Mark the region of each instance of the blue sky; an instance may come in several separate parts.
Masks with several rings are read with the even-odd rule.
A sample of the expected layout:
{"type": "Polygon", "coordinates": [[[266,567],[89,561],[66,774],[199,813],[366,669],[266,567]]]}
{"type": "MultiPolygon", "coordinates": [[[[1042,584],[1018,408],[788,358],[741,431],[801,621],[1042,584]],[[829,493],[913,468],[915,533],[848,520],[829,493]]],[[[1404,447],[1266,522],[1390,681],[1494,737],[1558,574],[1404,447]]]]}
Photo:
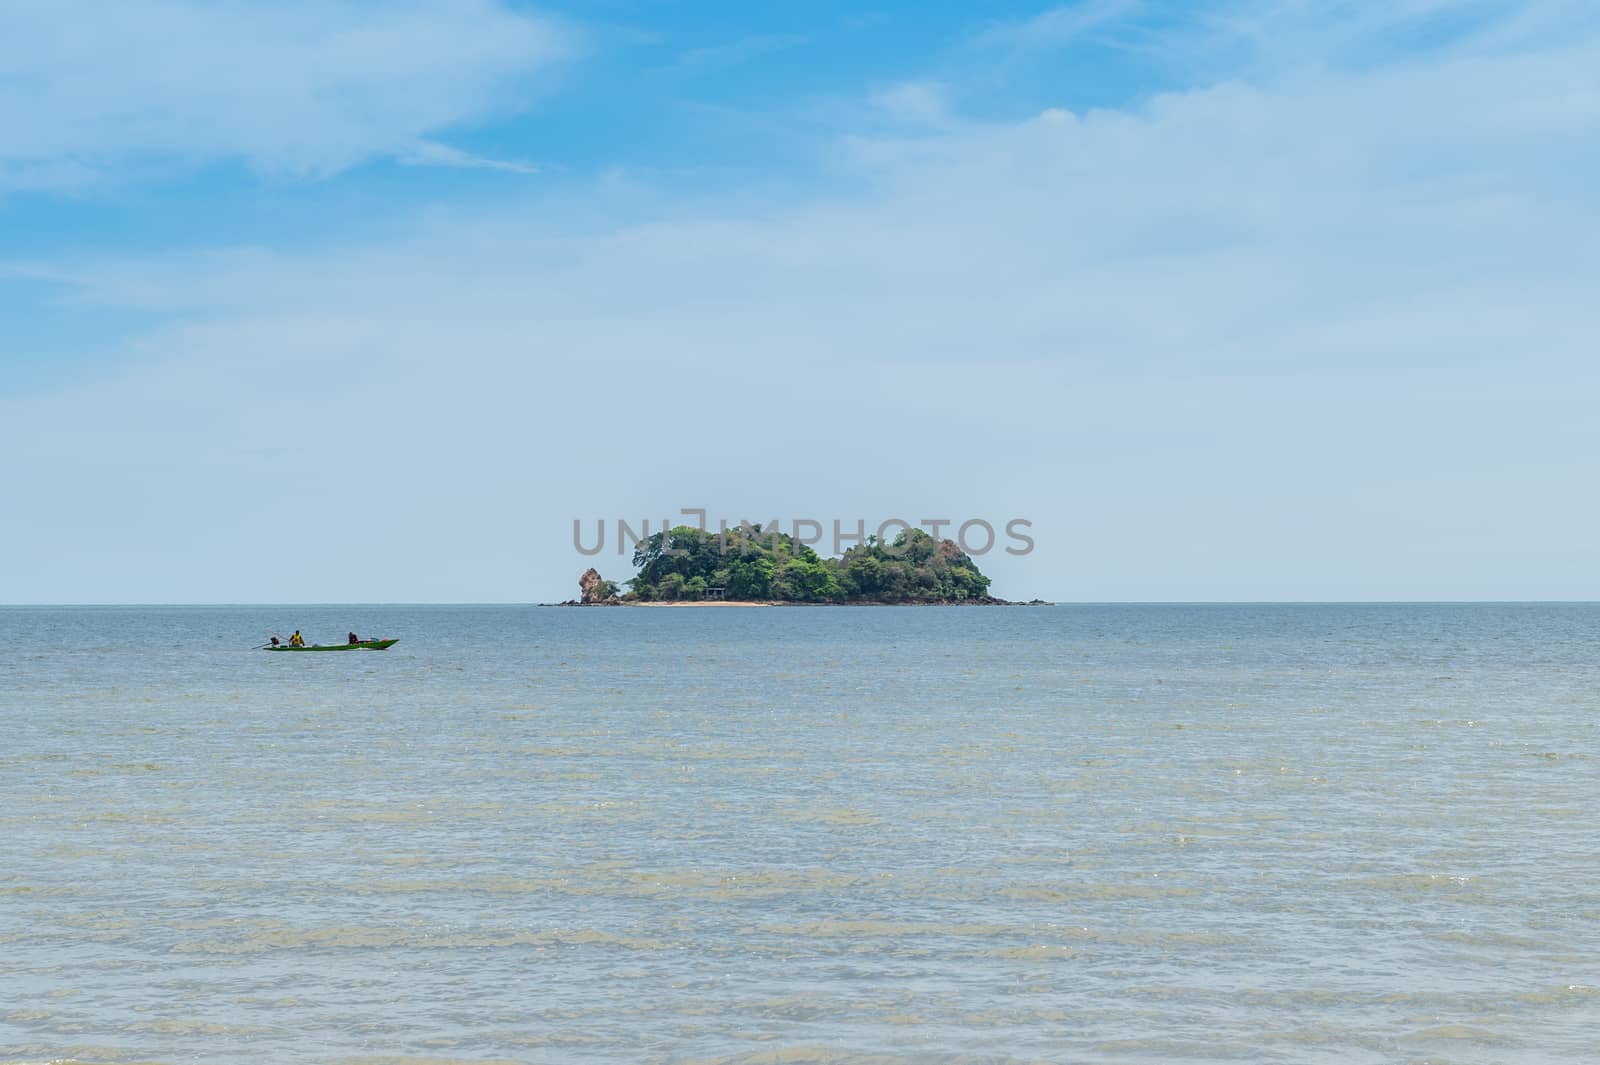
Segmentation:
{"type": "Polygon", "coordinates": [[[571,549],[571,524],[709,508],[713,518],[1029,518],[1038,546],[1027,558],[985,557],[999,594],[1074,600],[1600,599],[1595,549],[1600,245],[1600,8],[1571,0],[1393,0],[1387,3],[1086,1],[1066,4],[530,4],[489,0],[139,0],[71,4],[15,0],[0,7],[0,445],[11,458],[0,473],[0,602],[531,601],[567,598],[587,560],[571,549]]]}

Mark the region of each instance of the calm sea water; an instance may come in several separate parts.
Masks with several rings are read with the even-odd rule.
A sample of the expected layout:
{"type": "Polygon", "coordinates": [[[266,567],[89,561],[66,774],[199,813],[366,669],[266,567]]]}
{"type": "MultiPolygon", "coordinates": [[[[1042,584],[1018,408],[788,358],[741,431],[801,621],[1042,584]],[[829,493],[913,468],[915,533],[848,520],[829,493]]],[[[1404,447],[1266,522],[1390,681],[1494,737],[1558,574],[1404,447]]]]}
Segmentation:
{"type": "Polygon", "coordinates": [[[189,1063],[326,1062],[1018,1062],[1559,1063],[1600,1059],[1600,606],[1144,606],[981,609],[582,610],[460,607],[0,609],[0,1060],[189,1063]],[[389,652],[277,656],[248,649],[296,626],[325,641],[354,630],[402,638],[389,652]]]}

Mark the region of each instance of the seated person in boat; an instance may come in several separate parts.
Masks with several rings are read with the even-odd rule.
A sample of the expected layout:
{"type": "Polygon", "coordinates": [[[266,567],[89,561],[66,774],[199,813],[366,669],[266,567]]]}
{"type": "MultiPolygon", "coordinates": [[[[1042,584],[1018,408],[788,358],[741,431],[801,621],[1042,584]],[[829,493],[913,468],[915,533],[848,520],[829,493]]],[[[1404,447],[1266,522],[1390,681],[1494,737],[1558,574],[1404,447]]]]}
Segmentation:
{"type": "Polygon", "coordinates": [[[274,635],[270,637],[270,646],[275,647],[280,646],[280,640],[278,636],[274,635]]]}
{"type": "Polygon", "coordinates": [[[353,631],[348,634],[348,644],[355,645],[361,641],[357,634],[353,631]]]}
{"type": "Polygon", "coordinates": [[[305,647],[305,642],[299,630],[295,630],[289,640],[289,646],[294,647],[305,647]]]}

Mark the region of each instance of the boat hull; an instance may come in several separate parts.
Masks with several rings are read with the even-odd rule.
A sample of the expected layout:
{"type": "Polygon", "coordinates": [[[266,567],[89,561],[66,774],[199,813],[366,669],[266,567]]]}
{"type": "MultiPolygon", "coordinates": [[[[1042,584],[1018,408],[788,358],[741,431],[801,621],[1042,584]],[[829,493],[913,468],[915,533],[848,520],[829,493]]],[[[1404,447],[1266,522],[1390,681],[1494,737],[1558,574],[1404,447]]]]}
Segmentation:
{"type": "Polygon", "coordinates": [[[268,647],[264,650],[284,652],[288,651],[299,652],[325,652],[359,650],[384,650],[396,643],[398,639],[386,639],[384,640],[363,641],[353,644],[329,645],[316,645],[293,647],[286,645],[268,647]]]}

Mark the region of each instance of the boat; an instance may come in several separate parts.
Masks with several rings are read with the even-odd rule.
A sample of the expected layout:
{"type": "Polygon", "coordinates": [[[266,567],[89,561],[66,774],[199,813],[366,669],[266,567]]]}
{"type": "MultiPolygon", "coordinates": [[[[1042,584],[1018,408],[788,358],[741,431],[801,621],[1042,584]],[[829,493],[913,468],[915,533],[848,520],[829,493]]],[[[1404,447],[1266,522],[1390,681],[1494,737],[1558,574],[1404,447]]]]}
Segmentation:
{"type": "Polygon", "coordinates": [[[397,643],[398,639],[364,640],[353,644],[293,646],[285,644],[263,648],[270,651],[322,652],[345,651],[360,649],[375,650],[384,650],[397,643]]]}

